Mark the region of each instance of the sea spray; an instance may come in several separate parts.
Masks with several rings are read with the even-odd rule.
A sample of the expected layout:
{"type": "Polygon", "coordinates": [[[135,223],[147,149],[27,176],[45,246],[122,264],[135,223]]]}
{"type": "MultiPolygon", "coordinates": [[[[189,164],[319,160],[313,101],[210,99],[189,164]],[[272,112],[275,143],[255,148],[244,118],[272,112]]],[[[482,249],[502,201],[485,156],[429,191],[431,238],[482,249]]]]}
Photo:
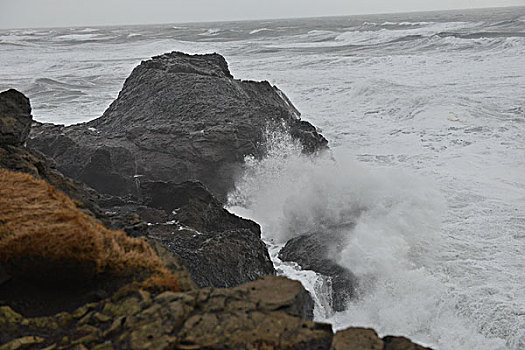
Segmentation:
{"type": "Polygon", "coordinates": [[[246,158],[244,176],[237,181],[236,190],[229,195],[229,209],[238,214],[255,220],[261,225],[263,238],[269,245],[272,258],[279,272],[291,278],[299,279],[314,296],[317,320],[330,322],[337,329],[352,325],[374,327],[382,334],[405,335],[436,348],[465,349],[493,349],[504,348],[504,341],[488,339],[459,314],[456,301],[451,297],[445,285],[426,268],[435,264],[432,252],[442,248],[439,234],[442,216],[446,211],[446,203],[438,188],[429,180],[385,167],[367,167],[356,161],[348,150],[335,149],[315,157],[302,154],[300,145],[284,132],[274,129],[267,134],[267,155],[264,159],[246,158]],[[347,311],[336,313],[329,310],[327,298],[327,281],[311,271],[301,271],[294,263],[284,263],[277,258],[278,251],[288,240],[308,232],[345,226],[349,227],[345,235],[345,245],[338,255],[331,258],[354,273],[359,279],[358,297],[350,302],[347,311]]]}

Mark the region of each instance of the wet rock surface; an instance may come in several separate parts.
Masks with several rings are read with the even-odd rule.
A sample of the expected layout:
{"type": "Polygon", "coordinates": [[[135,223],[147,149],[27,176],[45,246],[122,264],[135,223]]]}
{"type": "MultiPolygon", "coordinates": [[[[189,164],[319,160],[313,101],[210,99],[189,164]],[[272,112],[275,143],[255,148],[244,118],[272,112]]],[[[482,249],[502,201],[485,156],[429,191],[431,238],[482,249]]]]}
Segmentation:
{"type": "Polygon", "coordinates": [[[101,117],[89,122],[68,127],[38,124],[33,129],[28,144],[54,159],[59,169],[67,176],[83,181],[101,193],[120,195],[136,192],[136,179],[182,182],[193,179],[202,182],[219,201],[224,201],[242,167],[245,155],[263,156],[265,152],[264,138],[267,127],[283,128],[302,143],[305,152],[313,152],[326,148],[327,142],[312,125],[299,119],[299,113],[282,92],[267,82],[244,81],[233,79],[223,57],[217,54],[194,55],[172,52],[143,62],[131,73],[118,97],[101,117]]]}
{"type": "Polygon", "coordinates": [[[179,184],[164,182],[151,182],[143,185],[149,194],[146,202],[154,207],[171,212],[172,221],[150,225],[148,229],[148,236],[160,242],[184,262],[191,274],[195,283],[200,287],[213,286],[221,288],[233,287],[256,279],[263,276],[274,274],[275,271],[264,243],[260,238],[261,234],[259,225],[250,220],[243,219],[228,212],[221,205],[200,183],[192,182],[186,182],[179,184]]]}
{"type": "Polygon", "coordinates": [[[348,225],[344,227],[330,227],[320,231],[307,234],[289,240],[279,253],[279,258],[283,261],[290,261],[295,262],[300,265],[302,269],[312,270],[322,275],[327,277],[332,289],[331,302],[331,306],[334,311],[341,311],[345,310],[350,299],[355,296],[355,291],[357,284],[357,280],[351,271],[337,263],[336,260],[343,246],[344,232],[353,225],[348,225]]]}

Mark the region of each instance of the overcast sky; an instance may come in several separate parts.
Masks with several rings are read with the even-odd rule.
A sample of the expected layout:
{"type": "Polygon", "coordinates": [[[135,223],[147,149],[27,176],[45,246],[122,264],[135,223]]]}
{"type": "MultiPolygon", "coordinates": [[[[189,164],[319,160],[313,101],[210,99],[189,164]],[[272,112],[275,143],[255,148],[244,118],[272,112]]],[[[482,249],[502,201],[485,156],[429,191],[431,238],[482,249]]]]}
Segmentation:
{"type": "Polygon", "coordinates": [[[184,22],[260,19],[363,14],[368,13],[403,12],[411,11],[506,6],[525,6],[525,0],[0,0],[0,28],[18,28],[132,24],[177,23],[184,22]]]}

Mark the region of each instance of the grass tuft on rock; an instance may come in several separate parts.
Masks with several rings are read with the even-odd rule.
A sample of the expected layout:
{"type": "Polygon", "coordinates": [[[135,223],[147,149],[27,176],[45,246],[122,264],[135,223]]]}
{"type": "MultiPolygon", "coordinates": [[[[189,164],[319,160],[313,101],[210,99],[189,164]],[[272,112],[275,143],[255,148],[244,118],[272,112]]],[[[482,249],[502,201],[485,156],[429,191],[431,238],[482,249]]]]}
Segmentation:
{"type": "MultiPolygon", "coordinates": [[[[78,209],[74,202],[61,192],[44,181],[35,179],[26,174],[0,169],[0,264],[12,279],[0,287],[0,291],[23,282],[45,281],[47,286],[55,284],[57,289],[64,288],[61,284],[87,283],[95,289],[97,279],[104,280],[103,287],[113,284],[112,290],[118,284],[122,285],[131,282],[143,288],[179,291],[177,278],[168,270],[151,247],[143,240],[129,237],[122,231],[108,229],[92,217],[78,209]]],[[[2,298],[6,299],[5,292],[2,298]]]]}

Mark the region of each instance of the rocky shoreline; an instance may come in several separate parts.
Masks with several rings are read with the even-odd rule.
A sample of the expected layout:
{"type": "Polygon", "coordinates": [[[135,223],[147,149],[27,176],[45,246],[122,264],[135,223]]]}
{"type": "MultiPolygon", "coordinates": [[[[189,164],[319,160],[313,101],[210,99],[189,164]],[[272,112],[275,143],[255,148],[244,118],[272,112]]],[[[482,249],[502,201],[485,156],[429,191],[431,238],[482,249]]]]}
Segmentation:
{"type": "MultiPolygon", "coordinates": [[[[241,81],[233,78],[223,57],[217,54],[192,56],[174,51],[141,63],[130,75],[118,97],[101,117],[90,122],[69,126],[32,123],[30,101],[18,91],[10,90],[0,94],[0,312],[0,349],[44,348],[49,349],[283,349],[424,349],[403,337],[379,338],[373,330],[352,328],[333,334],[331,325],[312,322],[313,301],[300,283],[276,276],[258,224],[229,213],[222,205],[241,172],[245,156],[265,157],[265,130],[274,127],[289,133],[309,155],[327,150],[327,141],[312,125],[300,119],[300,114],[280,90],[266,82],[241,81]]],[[[286,258],[332,278],[337,308],[341,309],[357,283],[351,273],[326,257],[333,244],[333,234],[309,232],[287,245],[286,258]],[[297,261],[301,251],[317,240],[326,246],[308,261],[297,261]]]]}

